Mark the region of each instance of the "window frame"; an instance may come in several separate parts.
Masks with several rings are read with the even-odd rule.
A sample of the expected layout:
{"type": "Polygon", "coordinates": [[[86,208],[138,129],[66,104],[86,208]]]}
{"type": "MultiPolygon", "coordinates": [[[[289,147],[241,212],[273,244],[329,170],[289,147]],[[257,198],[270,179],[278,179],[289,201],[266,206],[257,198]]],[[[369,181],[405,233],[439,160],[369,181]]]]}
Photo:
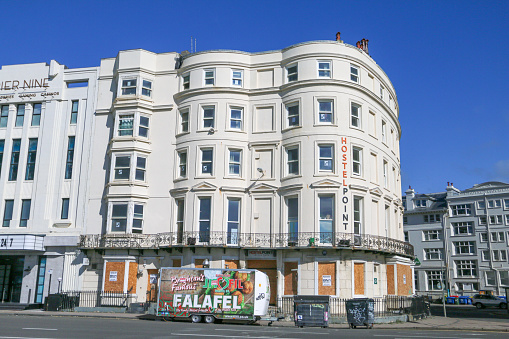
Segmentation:
{"type": "Polygon", "coordinates": [[[215,86],[216,82],[215,79],[216,73],[216,69],[214,68],[207,68],[203,69],[203,85],[204,87],[215,86]],[[212,72],[212,75],[207,75],[207,72],[212,72]]]}
{"type": "Polygon", "coordinates": [[[442,260],[443,256],[443,253],[442,248],[424,248],[423,251],[423,260],[429,261],[438,260],[442,260]]]}
{"type": "Polygon", "coordinates": [[[353,64],[350,64],[350,81],[360,84],[360,67],[353,64]],[[355,72],[352,71],[355,70],[355,72]]]}
{"type": "Polygon", "coordinates": [[[301,127],[301,108],[300,110],[301,105],[300,100],[295,100],[297,101],[293,101],[285,103],[284,104],[284,112],[285,116],[283,127],[284,125],[283,131],[289,129],[301,127]],[[290,116],[290,111],[295,107],[297,107],[297,113],[293,112],[290,116]],[[291,121],[291,119],[295,119],[296,116],[296,123],[291,121]]]}
{"type": "Polygon", "coordinates": [[[38,138],[29,138],[27,154],[26,166],[25,175],[25,180],[30,181],[34,180],[35,174],[37,156],[38,146],[38,138]],[[35,149],[32,148],[34,144],[35,142],[35,149]]]}
{"type": "Polygon", "coordinates": [[[287,145],[284,145],[284,158],[283,156],[284,162],[284,173],[283,177],[292,177],[299,176],[300,174],[300,157],[301,159],[300,150],[300,144],[291,144],[287,145]],[[297,159],[290,159],[289,155],[289,151],[296,151],[297,159]],[[296,172],[294,171],[290,171],[290,168],[294,169],[292,168],[296,166],[296,172]]]}
{"type": "Polygon", "coordinates": [[[118,86],[117,96],[122,97],[126,97],[130,96],[152,98],[153,90],[154,79],[152,78],[141,75],[126,75],[120,77],[119,81],[118,86]],[[135,80],[135,84],[123,84],[126,82],[135,80]],[[150,83],[150,86],[146,86],[145,82],[150,83]],[[132,92],[134,88],[134,94],[132,92]],[[146,93],[148,89],[148,95],[146,93]],[[130,93],[124,93],[128,91],[130,93]]]}
{"type": "Polygon", "coordinates": [[[316,115],[315,125],[324,125],[328,126],[332,125],[336,125],[335,103],[335,99],[331,98],[317,98],[316,101],[317,105],[316,107],[317,117],[316,115]],[[330,103],[330,110],[322,110],[322,103],[330,103]],[[330,117],[328,121],[327,119],[322,120],[322,116],[323,114],[325,118],[328,116],[330,117]]]}
{"type": "Polygon", "coordinates": [[[356,129],[362,130],[362,105],[355,102],[350,102],[350,127],[356,129]],[[357,111],[355,115],[354,113],[355,109],[357,111]]]}
{"type": "Polygon", "coordinates": [[[77,124],[79,109],[79,100],[71,100],[70,120],[70,125],[75,125],[77,124]],[[75,106],[76,103],[76,108],[75,106]]]}
{"type": "Polygon", "coordinates": [[[353,202],[352,206],[353,212],[353,228],[352,230],[354,235],[361,235],[365,233],[363,228],[364,222],[364,197],[354,195],[353,198],[353,202]],[[356,202],[359,206],[356,207],[356,202]],[[357,211],[356,209],[358,207],[357,211]]]}
{"type": "Polygon", "coordinates": [[[244,73],[242,69],[233,69],[231,70],[232,82],[232,86],[242,88],[244,83],[244,76],[243,78],[244,73]],[[240,73],[240,77],[237,76],[236,78],[235,73],[240,73]]]}
{"type": "Polygon", "coordinates": [[[32,113],[31,126],[35,127],[39,127],[41,122],[42,114],[42,103],[32,103],[32,113]],[[39,109],[37,110],[36,111],[36,106],[38,105],[39,109]],[[38,114],[35,112],[38,111],[38,114]]]}
{"type": "Polygon", "coordinates": [[[74,136],[68,136],[68,144],[66,152],[66,163],[64,175],[64,179],[69,180],[67,179],[72,179],[73,165],[75,146],[76,141],[76,137],[74,136]]]}
{"type": "Polygon", "coordinates": [[[10,108],[10,104],[0,105],[0,128],[7,128],[9,119],[10,108]]]}
{"type": "Polygon", "coordinates": [[[3,220],[2,227],[10,227],[11,225],[13,215],[14,205],[14,200],[10,199],[6,199],[5,198],[4,203],[3,220]]]}
{"type": "Polygon", "coordinates": [[[454,254],[457,255],[476,255],[476,246],[475,241],[455,241],[457,242],[453,242],[454,254]]]}
{"type": "Polygon", "coordinates": [[[451,205],[451,212],[452,216],[468,216],[472,214],[471,208],[471,204],[459,204],[455,205],[451,205]],[[463,209],[464,211],[464,213],[460,213],[463,209]]]}
{"type": "Polygon", "coordinates": [[[214,177],[215,175],[214,157],[215,153],[215,148],[210,146],[199,146],[199,152],[198,150],[199,159],[197,162],[198,167],[199,165],[199,171],[196,173],[199,173],[199,176],[204,177],[214,177]],[[208,152],[210,151],[211,153],[211,160],[204,160],[204,152],[208,152]],[[209,164],[210,168],[210,172],[204,172],[203,169],[204,164],[209,164]]]}
{"type": "Polygon", "coordinates": [[[244,108],[245,107],[232,105],[228,107],[228,115],[227,130],[231,131],[242,132],[244,131],[244,108]],[[240,111],[240,118],[233,118],[233,111],[240,111]],[[238,122],[240,125],[240,127],[232,127],[232,122],[238,122]]]}
{"type": "Polygon", "coordinates": [[[21,202],[21,207],[20,216],[19,227],[22,228],[27,228],[28,226],[28,221],[30,220],[31,208],[31,199],[22,199],[21,202]],[[26,210],[25,206],[28,206],[26,210]]]}
{"type": "Polygon", "coordinates": [[[187,148],[182,148],[184,149],[180,149],[176,150],[176,155],[177,161],[175,162],[179,165],[176,166],[176,179],[187,179],[189,176],[189,167],[188,163],[189,159],[189,149],[187,148]],[[185,153],[185,160],[183,163],[182,159],[182,155],[184,155],[185,153]]]}
{"type": "Polygon", "coordinates": [[[179,113],[177,117],[177,135],[190,133],[190,109],[189,107],[186,107],[179,109],[179,113]],[[184,118],[187,117],[187,119],[184,118]]]}
{"type": "Polygon", "coordinates": [[[360,147],[356,146],[352,146],[352,175],[358,177],[363,177],[363,149],[360,147]],[[358,160],[355,159],[355,155],[356,151],[359,156],[358,160]],[[358,168],[358,171],[355,170],[357,164],[358,168]]]}
{"type": "Polygon", "coordinates": [[[286,83],[289,83],[298,81],[298,63],[295,63],[288,65],[285,67],[286,79],[286,83]],[[295,71],[289,71],[294,68],[295,68],[295,71]]]}
{"type": "Polygon", "coordinates": [[[323,143],[319,142],[321,143],[317,143],[317,155],[318,159],[317,166],[317,171],[318,173],[333,174],[336,172],[335,153],[335,148],[336,150],[335,144],[329,143],[323,143]],[[330,157],[322,156],[322,149],[326,149],[324,148],[330,148],[330,152],[331,156],[330,157]],[[322,162],[325,161],[330,161],[330,169],[322,168],[322,162]]]}
{"type": "Polygon", "coordinates": [[[422,238],[424,242],[429,241],[441,241],[443,236],[443,234],[441,230],[422,230],[422,238]]]}
{"type": "Polygon", "coordinates": [[[476,260],[455,260],[454,263],[454,268],[456,275],[457,278],[476,278],[477,276],[478,265],[476,260]],[[474,273],[472,274],[463,274],[463,271],[468,271],[466,270],[470,270],[470,273],[474,273]],[[461,270],[461,275],[460,273],[461,270]]]}
{"type": "Polygon", "coordinates": [[[16,115],[15,126],[13,127],[20,127],[22,128],[24,124],[24,120],[26,113],[26,104],[17,104],[16,107],[16,115]],[[20,109],[23,108],[22,110],[20,109]]]}
{"type": "Polygon", "coordinates": [[[322,79],[331,79],[332,77],[332,62],[329,60],[317,60],[317,78],[322,79]],[[321,64],[328,64],[328,68],[320,68],[321,64]],[[320,75],[321,72],[328,73],[328,75],[320,75]]]}
{"type": "Polygon", "coordinates": [[[317,227],[321,244],[332,244],[334,241],[334,237],[336,218],[335,213],[336,215],[336,195],[332,193],[324,192],[320,192],[317,194],[318,202],[318,214],[317,227]],[[332,199],[331,207],[332,207],[331,215],[328,214],[322,217],[322,199],[326,199],[332,199]],[[322,231],[322,222],[324,226],[326,222],[332,226],[330,232],[324,231],[322,231]],[[328,234],[330,233],[330,237],[325,237],[321,234],[328,234]]]}
{"type": "Polygon", "coordinates": [[[17,178],[19,170],[20,157],[22,140],[20,139],[12,139],[11,152],[10,163],[9,170],[8,181],[17,181],[17,178]]]}
{"type": "Polygon", "coordinates": [[[117,112],[115,119],[114,131],[114,135],[113,139],[137,139],[135,138],[150,139],[150,122],[151,118],[149,114],[143,113],[139,111],[126,111],[124,112],[117,112]],[[123,119],[128,120],[132,120],[131,126],[121,126],[121,122],[123,119]],[[120,135],[121,131],[131,131],[131,133],[120,135]],[[142,119],[147,119],[147,124],[142,123],[142,119]],[[141,133],[142,130],[146,130],[146,136],[141,133]],[[132,116],[132,118],[129,117],[132,116]]]}
{"type": "Polygon", "coordinates": [[[182,88],[183,90],[187,90],[190,89],[190,72],[188,72],[181,75],[182,82],[182,88]]]}
{"type": "Polygon", "coordinates": [[[229,177],[242,178],[243,176],[243,165],[242,167],[243,159],[243,151],[241,148],[229,147],[227,149],[227,169],[228,167],[227,176],[229,177]],[[237,161],[232,161],[231,154],[232,156],[232,152],[240,153],[239,154],[239,160],[237,161]],[[239,167],[238,168],[238,173],[232,173],[231,169],[232,169],[231,165],[239,167]]]}
{"type": "Polygon", "coordinates": [[[455,222],[451,223],[452,228],[453,232],[452,236],[470,236],[475,234],[474,230],[474,226],[472,222],[455,222]],[[464,228],[466,228],[466,232],[457,232],[460,230],[464,228]]]}
{"type": "Polygon", "coordinates": [[[138,184],[147,182],[147,176],[146,178],[148,167],[148,155],[140,152],[116,152],[112,154],[111,162],[110,179],[110,183],[122,184],[123,183],[130,183],[128,184],[136,183],[138,184]],[[128,178],[117,178],[117,170],[129,170],[128,178]],[[117,167],[117,159],[129,157],[129,165],[127,166],[119,164],[117,167]],[[139,166],[138,158],[144,159],[145,165],[144,167],[139,166]],[[143,174],[143,179],[138,179],[138,175],[141,171],[143,174]]]}
{"type": "Polygon", "coordinates": [[[238,246],[239,244],[242,222],[242,201],[241,197],[233,196],[226,196],[226,212],[225,210],[226,217],[226,234],[227,246],[238,246]],[[231,207],[230,203],[232,203],[235,202],[238,204],[236,208],[236,220],[230,220],[231,215],[231,207]],[[230,226],[237,226],[232,228],[232,229],[236,228],[236,232],[231,232],[230,226]],[[234,238],[232,233],[236,234],[234,238]]]}
{"type": "Polygon", "coordinates": [[[108,222],[107,233],[112,234],[128,234],[143,233],[144,220],[145,214],[145,203],[137,200],[123,200],[119,201],[112,201],[108,203],[108,222]],[[135,210],[136,206],[142,206],[141,228],[133,228],[134,220],[140,220],[139,214],[136,219],[135,210]],[[113,224],[114,220],[125,220],[125,230],[121,231],[113,231],[113,224]],[[114,206],[123,206],[126,205],[126,213],[125,217],[122,215],[114,217],[113,212],[114,206]]]}
{"type": "Polygon", "coordinates": [[[210,105],[206,104],[200,106],[200,130],[202,131],[206,131],[215,130],[216,128],[216,106],[214,105],[210,105]],[[212,110],[212,117],[207,117],[205,116],[205,112],[209,110],[212,110]],[[210,126],[206,126],[205,122],[209,120],[212,122],[210,126]]]}

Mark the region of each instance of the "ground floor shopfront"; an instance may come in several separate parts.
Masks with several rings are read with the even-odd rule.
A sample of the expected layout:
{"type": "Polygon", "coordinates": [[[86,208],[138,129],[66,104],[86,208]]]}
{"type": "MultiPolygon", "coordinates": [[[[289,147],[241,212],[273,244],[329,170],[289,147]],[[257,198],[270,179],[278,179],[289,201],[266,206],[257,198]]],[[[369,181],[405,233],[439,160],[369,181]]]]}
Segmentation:
{"type": "Polygon", "coordinates": [[[341,298],[376,297],[387,295],[397,295],[406,296],[414,294],[412,260],[408,257],[385,253],[351,249],[326,249],[322,248],[288,249],[250,249],[182,247],[162,249],[88,249],[84,251],[89,264],[82,271],[81,277],[83,290],[100,290],[108,292],[125,292],[135,294],[138,302],[156,299],[159,269],[163,267],[201,267],[239,269],[256,269],[268,274],[271,289],[271,304],[275,304],[279,297],[297,295],[329,295],[341,298]]]}
{"type": "Polygon", "coordinates": [[[0,235],[0,303],[27,304],[42,304],[49,294],[56,293],[65,289],[70,285],[79,283],[79,276],[76,271],[73,272],[76,257],[77,241],[78,237],[53,237],[40,235],[10,234],[0,235]]]}

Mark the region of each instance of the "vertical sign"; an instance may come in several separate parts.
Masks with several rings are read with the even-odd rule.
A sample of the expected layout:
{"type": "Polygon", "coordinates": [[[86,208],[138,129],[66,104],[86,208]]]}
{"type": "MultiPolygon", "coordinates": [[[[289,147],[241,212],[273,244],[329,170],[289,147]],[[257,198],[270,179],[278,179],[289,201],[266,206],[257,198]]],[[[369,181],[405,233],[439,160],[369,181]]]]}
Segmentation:
{"type": "Polygon", "coordinates": [[[348,207],[347,206],[349,200],[347,195],[348,191],[348,187],[346,181],[347,176],[348,178],[348,165],[347,161],[348,157],[347,156],[348,152],[347,139],[346,137],[341,137],[341,148],[342,156],[341,158],[343,167],[342,176],[343,193],[342,202],[344,206],[342,220],[346,231],[348,227],[349,221],[348,207]]]}

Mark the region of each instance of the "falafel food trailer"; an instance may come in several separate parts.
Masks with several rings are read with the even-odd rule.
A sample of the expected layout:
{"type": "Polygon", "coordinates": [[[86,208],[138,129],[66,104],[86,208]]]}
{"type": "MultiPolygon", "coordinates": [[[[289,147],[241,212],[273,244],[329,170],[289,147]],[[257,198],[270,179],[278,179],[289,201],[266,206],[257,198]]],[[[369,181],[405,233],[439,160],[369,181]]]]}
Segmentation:
{"type": "Polygon", "coordinates": [[[218,319],[238,320],[248,322],[256,321],[267,314],[270,297],[270,288],[268,276],[264,273],[257,270],[249,269],[242,270],[205,268],[177,268],[169,267],[160,269],[160,274],[157,315],[166,318],[190,318],[192,322],[199,322],[203,320],[207,323],[211,323],[218,319]]]}

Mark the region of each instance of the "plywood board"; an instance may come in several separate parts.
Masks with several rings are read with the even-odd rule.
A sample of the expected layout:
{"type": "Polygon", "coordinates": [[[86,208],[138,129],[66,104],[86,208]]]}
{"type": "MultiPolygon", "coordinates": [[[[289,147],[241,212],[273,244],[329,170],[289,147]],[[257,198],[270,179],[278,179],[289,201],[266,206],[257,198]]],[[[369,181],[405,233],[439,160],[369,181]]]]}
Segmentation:
{"type": "Polygon", "coordinates": [[[240,267],[240,265],[239,260],[225,260],[224,265],[225,263],[225,267],[223,268],[232,269],[239,269],[240,267]]]}
{"type": "Polygon", "coordinates": [[[318,262],[318,295],[336,295],[336,262],[318,262]],[[330,287],[329,285],[330,280],[330,287]]]}
{"type": "Polygon", "coordinates": [[[130,293],[134,294],[136,293],[137,281],[138,264],[135,262],[131,262],[129,263],[128,282],[128,286],[127,288],[130,293]]]}
{"type": "Polygon", "coordinates": [[[392,265],[387,265],[387,294],[390,295],[395,295],[396,293],[395,289],[394,272],[394,265],[390,264],[392,265]]]}
{"type": "Polygon", "coordinates": [[[105,276],[104,287],[104,291],[111,292],[123,292],[124,284],[125,264],[124,260],[120,262],[106,262],[105,276]],[[111,272],[116,272],[116,281],[110,281],[111,272]]]}
{"type": "Polygon", "coordinates": [[[203,263],[205,259],[196,259],[195,258],[194,263],[195,268],[203,268],[203,263]]]}
{"type": "Polygon", "coordinates": [[[363,263],[354,263],[354,294],[357,295],[365,295],[365,264],[363,263]]]}
{"type": "Polygon", "coordinates": [[[297,273],[298,263],[296,262],[285,262],[284,265],[284,295],[297,295],[297,273]]]}
{"type": "Polygon", "coordinates": [[[172,259],[172,267],[181,267],[181,259],[172,259]]]}
{"type": "Polygon", "coordinates": [[[277,285],[277,264],[276,260],[247,260],[247,268],[252,269],[256,269],[268,275],[271,292],[270,299],[270,305],[276,305],[277,285]]]}
{"type": "Polygon", "coordinates": [[[158,285],[158,279],[155,279],[157,280],[151,282],[151,275],[152,277],[156,276],[158,278],[159,274],[159,270],[157,269],[148,269],[147,272],[148,277],[147,278],[147,299],[151,301],[156,301],[157,297],[158,285]]]}
{"type": "Polygon", "coordinates": [[[413,279],[411,267],[409,265],[397,264],[397,289],[398,295],[406,296],[407,295],[412,295],[413,289],[412,284],[413,286],[413,279]]]}

